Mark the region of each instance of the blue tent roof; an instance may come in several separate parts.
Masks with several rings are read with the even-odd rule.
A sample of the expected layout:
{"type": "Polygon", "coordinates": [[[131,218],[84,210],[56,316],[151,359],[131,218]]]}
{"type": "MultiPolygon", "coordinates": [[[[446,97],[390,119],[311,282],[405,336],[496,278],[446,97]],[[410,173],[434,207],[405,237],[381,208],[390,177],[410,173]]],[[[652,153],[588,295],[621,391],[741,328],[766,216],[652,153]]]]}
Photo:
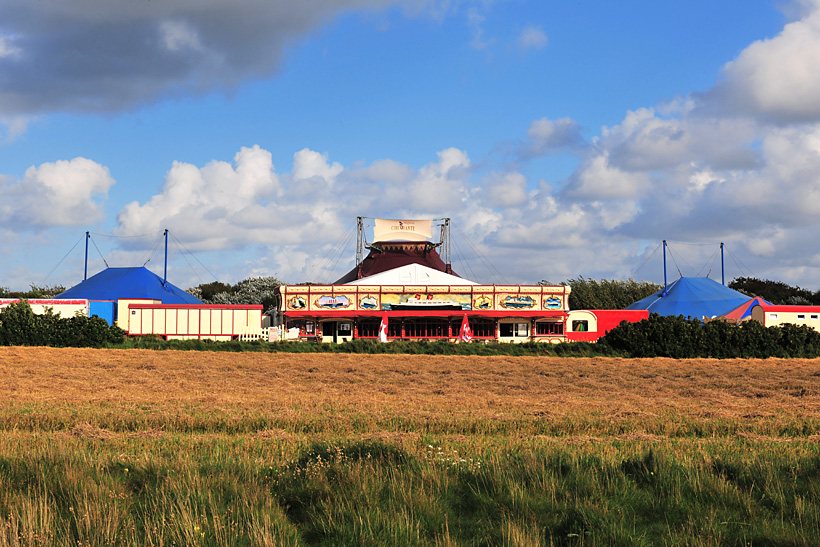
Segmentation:
{"type": "Polygon", "coordinates": [[[694,277],[682,277],[667,286],[667,296],[662,296],[663,290],[657,292],[652,295],[634,303],[624,309],[631,310],[647,310],[651,313],[657,313],[663,316],[674,316],[681,315],[694,318],[711,317],[723,315],[735,309],[752,298],[708,278],[694,277]]]}
{"type": "Polygon", "coordinates": [[[60,299],[108,300],[113,301],[121,299],[148,299],[159,300],[165,304],[203,304],[200,300],[168,282],[163,284],[163,279],[144,267],[132,267],[128,268],[108,268],[54,297],[60,299]]]}

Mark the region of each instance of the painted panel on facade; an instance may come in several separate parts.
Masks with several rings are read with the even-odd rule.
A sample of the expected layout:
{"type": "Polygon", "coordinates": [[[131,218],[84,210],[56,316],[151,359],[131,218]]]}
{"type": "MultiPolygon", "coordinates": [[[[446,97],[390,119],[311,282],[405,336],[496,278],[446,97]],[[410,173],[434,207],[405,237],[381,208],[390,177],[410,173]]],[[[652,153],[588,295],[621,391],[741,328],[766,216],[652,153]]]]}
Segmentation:
{"type": "Polygon", "coordinates": [[[295,310],[304,310],[307,306],[307,297],[304,295],[297,295],[290,297],[287,301],[288,309],[295,310]]]}
{"type": "Polygon", "coordinates": [[[346,309],[350,307],[351,303],[350,298],[344,295],[333,296],[325,295],[314,300],[314,306],[321,309],[346,309]]]}
{"type": "Polygon", "coordinates": [[[388,294],[382,294],[381,305],[382,309],[389,309],[395,305],[408,306],[417,307],[420,311],[427,307],[455,306],[459,307],[463,310],[467,310],[471,309],[471,299],[469,294],[456,294],[448,293],[438,294],[423,292],[418,293],[388,294]]]}
{"type": "Polygon", "coordinates": [[[500,296],[498,300],[499,306],[504,309],[533,309],[536,305],[537,301],[532,295],[524,295],[517,294],[513,295],[500,296]]]}
{"type": "Polygon", "coordinates": [[[359,308],[365,310],[379,309],[379,300],[376,296],[372,295],[364,295],[359,297],[359,308]]]}
{"type": "Polygon", "coordinates": [[[490,295],[479,295],[474,298],[472,306],[474,310],[489,310],[493,309],[493,301],[490,295]]]}
{"type": "Polygon", "coordinates": [[[563,301],[561,297],[555,296],[547,296],[543,301],[543,309],[550,310],[557,310],[563,308],[563,301]]]}

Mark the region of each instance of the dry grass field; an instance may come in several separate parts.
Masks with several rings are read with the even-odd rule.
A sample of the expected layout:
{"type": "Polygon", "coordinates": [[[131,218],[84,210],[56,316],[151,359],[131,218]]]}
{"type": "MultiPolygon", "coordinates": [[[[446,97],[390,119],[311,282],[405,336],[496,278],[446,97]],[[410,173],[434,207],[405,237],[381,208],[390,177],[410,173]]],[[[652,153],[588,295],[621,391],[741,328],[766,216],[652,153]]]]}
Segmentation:
{"type": "Polygon", "coordinates": [[[457,433],[468,424],[512,421],[520,426],[518,433],[565,435],[651,434],[666,437],[693,434],[679,427],[698,427],[697,435],[757,434],[785,438],[820,434],[811,428],[820,423],[820,360],[639,360],[600,358],[465,357],[398,355],[278,354],[36,348],[0,347],[0,406],[0,411],[28,406],[57,409],[73,407],[76,420],[96,409],[121,409],[127,413],[146,411],[157,417],[179,415],[185,408],[226,417],[252,415],[299,430],[307,416],[325,416],[337,431],[372,433],[426,423],[428,429],[457,433]]]}
{"type": "Polygon", "coordinates": [[[0,545],[765,545],[781,547],[820,543],[820,360],[704,360],[253,353],[0,347],[0,545]]]}

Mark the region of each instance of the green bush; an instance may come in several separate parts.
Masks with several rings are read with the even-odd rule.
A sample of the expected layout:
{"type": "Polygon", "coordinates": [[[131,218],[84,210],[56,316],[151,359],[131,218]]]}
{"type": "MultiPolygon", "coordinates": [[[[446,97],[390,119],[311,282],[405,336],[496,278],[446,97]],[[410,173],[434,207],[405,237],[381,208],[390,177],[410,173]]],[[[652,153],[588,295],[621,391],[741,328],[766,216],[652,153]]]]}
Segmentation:
{"type": "Polygon", "coordinates": [[[754,320],[737,325],[722,321],[711,321],[705,324],[696,319],[687,319],[682,316],[662,316],[650,313],[649,319],[634,323],[623,322],[599,340],[599,345],[608,347],[614,352],[633,357],[710,358],[814,358],[820,356],[820,333],[807,326],[790,324],[774,327],[766,327],[754,320]]]}
{"type": "Polygon", "coordinates": [[[66,318],[54,314],[49,307],[44,314],[34,314],[27,301],[23,300],[12,304],[0,311],[0,345],[11,346],[93,347],[101,347],[120,344],[124,341],[124,332],[116,326],[109,326],[106,321],[96,316],[90,318],[82,315],[66,318]]]}

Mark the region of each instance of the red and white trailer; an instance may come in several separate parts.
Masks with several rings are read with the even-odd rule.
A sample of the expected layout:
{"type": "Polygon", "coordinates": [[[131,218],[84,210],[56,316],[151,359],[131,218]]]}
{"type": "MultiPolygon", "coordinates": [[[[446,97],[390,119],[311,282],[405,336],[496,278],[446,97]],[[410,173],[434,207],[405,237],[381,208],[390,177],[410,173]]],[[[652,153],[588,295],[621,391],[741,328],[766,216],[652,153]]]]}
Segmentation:
{"type": "Polygon", "coordinates": [[[128,307],[128,312],[126,322],[121,316],[118,324],[130,335],[158,335],[168,340],[205,339],[222,341],[233,340],[254,340],[263,338],[262,319],[263,305],[195,305],[140,303],[130,303],[128,307]]]}

